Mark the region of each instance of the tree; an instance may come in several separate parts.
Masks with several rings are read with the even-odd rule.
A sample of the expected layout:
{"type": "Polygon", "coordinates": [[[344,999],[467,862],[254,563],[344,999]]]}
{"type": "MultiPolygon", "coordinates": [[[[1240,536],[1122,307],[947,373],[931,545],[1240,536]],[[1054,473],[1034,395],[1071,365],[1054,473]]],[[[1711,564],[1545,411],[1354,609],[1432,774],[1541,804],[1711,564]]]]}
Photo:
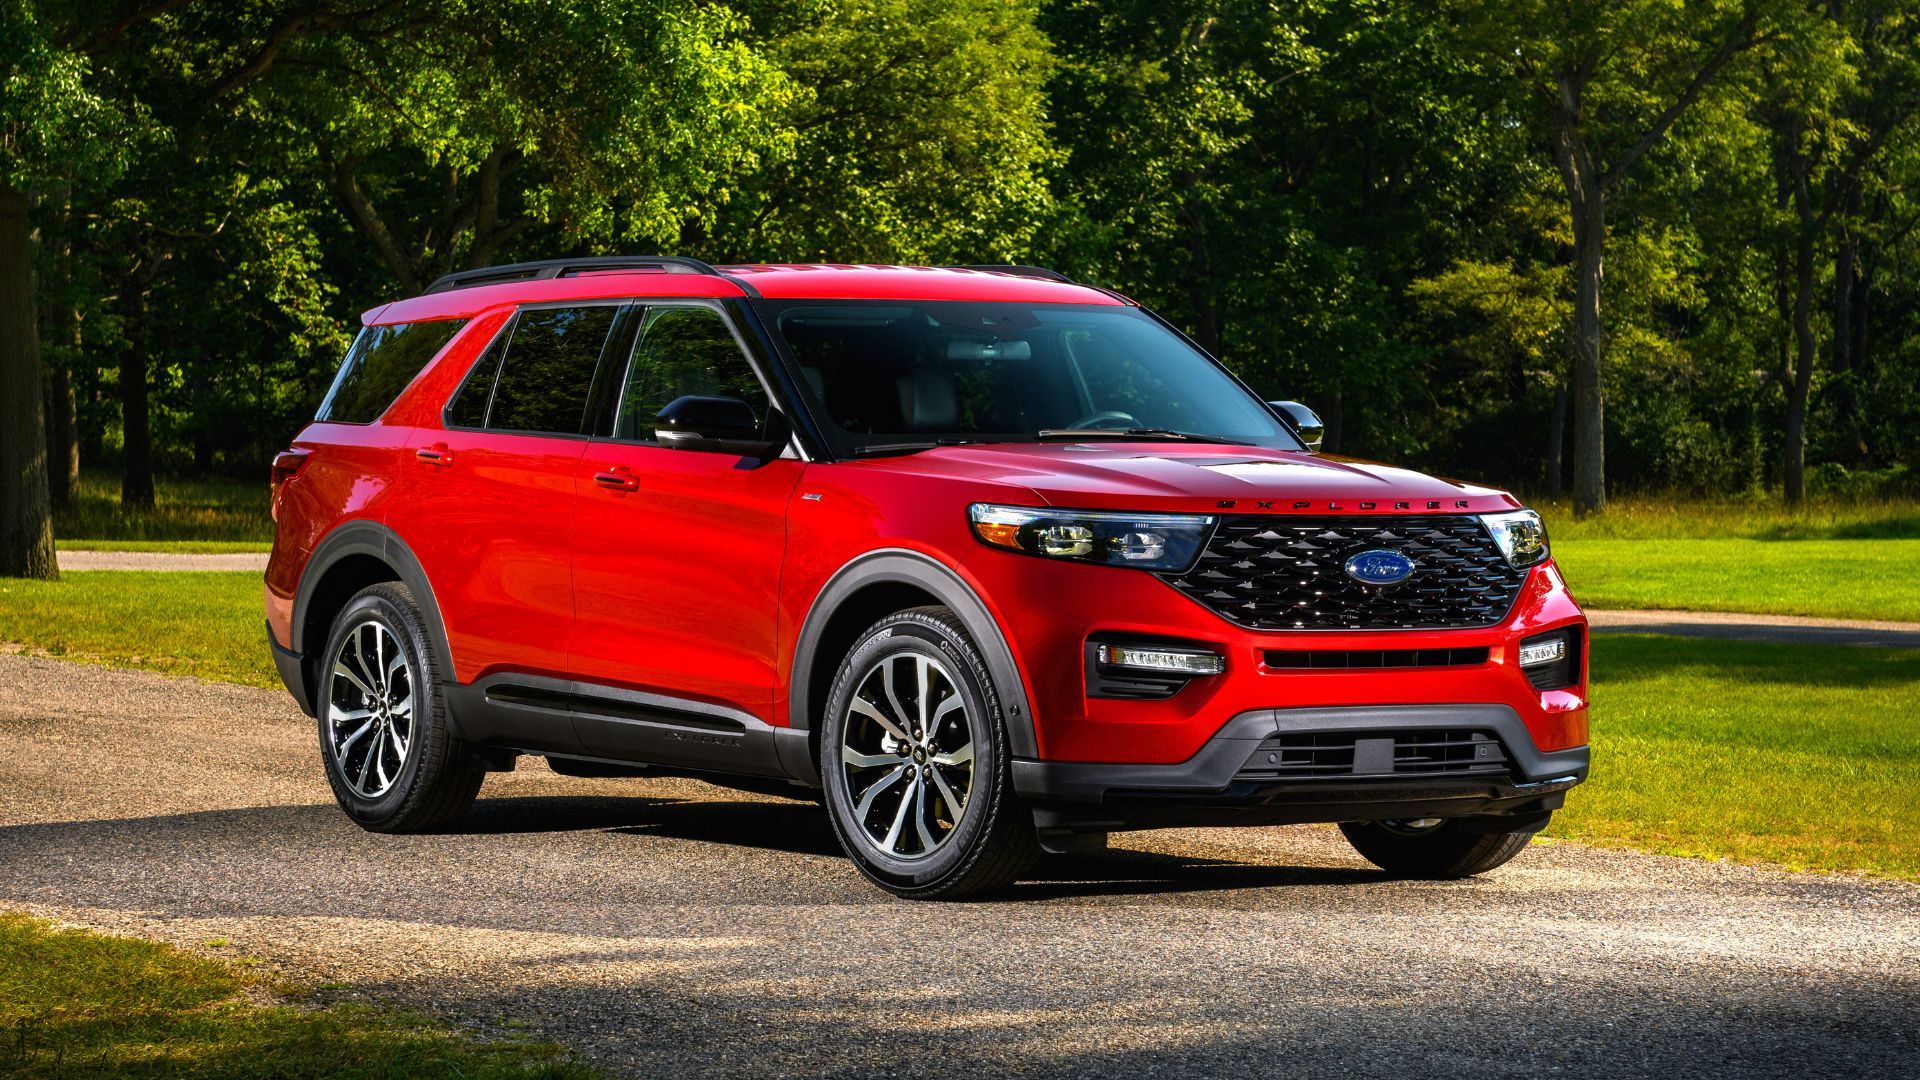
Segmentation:
{"type": "MultiPolygon", "coordinates": [[[[338,11],[336,21],[307,23],[275,53],[239,70],[251,76],[244,83],[222,82],[213,91],[236,116],[259,115],[307,148],[339,210],[405,292],[416,292],[449,269],[493,263],[542,228],[545,252],[620,244],[670,248],[702,206],[726,200],[732,178],[782,149],[770,118],[791,91],[784,77],[740,38],[745,22],[723,6],[613,0],[423,2],[338,11]]],[[[262,14],[251,36],[271,35],[274,19],[262,14]]]]}
{"type": "Polygon", "coordinates": [[[1850,369],[1856,341],[1853,325],[1858,239],[1832,234],[1853,231],[1861,210],[1867,176],[1885,149],[1907,131],[1920,108],[1920,64],[1913,55],[1920,40],[1920,9],[1909,2],[1835,3],[1776,48],[1765,68],[1766,92],[1758,107],[1770,135],[1780,198],[1791,214],[1785,233],[1782,290],[1793,344],[1785,353],[1780,381],[1787,401],[1781,481],[1786,501],[1797,504],[1806,498],[1806,434],[1811,390],[1820,352],[1816,322],[1817,261],[1830,241],[1836,251],[1831,333],[1834,371],[1850,369]]]}
{"type": "Polygon", "coordinates": [[[108,131],[109,107],[89,83],[89,68],[83,57],[58,46],[27,0],[5,0],[0,9],[0,155],[0,575],[52,578],[58,574],[52,535],[31,223],[29,217],[35,187],[58,175],[69,162],[109,171],[118,163],[108,131]]]}
{"type": "Polygon", "coordinates": [[[1038,0],[984,4],[974,0],[753,0],[740,6],[749,21],[748,38],[789,80],[794,91],[778,101],[774,120],[783,148],[741,176],[727,199],[703,199],[700,218],[683,234],[687,244],[718,259],[959,263],[1016,261],[1029,256],[1051,206],[1047,170],[1058,158],[1047,129],[1045,85],[1054,63],[1046,40],[1036,27],[1038,0]]]}
{"type": "Polygon", "coordinates": [[[1606,500],[1602,291],[1610,200],[1638,164],[1709,91],[1733,60],[1757,46],[1778,21],[1770,0],[1630,0],[1596,5],[1529,0],[1514,4],[1462,3],[1452,7],[1463,33],[1491,65],[1505,66],[1533,100],[1532,115],[1560,173],[1573,237],[1573,306],[1569,345],[1574,432],[1574,504],[1577,513],[1599,513],[1606,500]]]}

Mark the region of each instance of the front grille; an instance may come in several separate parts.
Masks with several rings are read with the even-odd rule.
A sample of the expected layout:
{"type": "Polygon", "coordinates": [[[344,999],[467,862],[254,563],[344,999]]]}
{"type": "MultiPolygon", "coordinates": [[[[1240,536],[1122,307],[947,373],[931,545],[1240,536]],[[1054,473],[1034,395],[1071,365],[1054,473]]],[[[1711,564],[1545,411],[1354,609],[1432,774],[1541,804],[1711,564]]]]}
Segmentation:
{"type": "Polygon", "coordinates": [[[1163,576],[1171,585],[1234,623],[1253,629],[1376,630],[1474,628],[1500,623],[1512,606],[1528,571],[1510,565],[1481,521],[1468,515],[1424,515],[1386,518],[1262,516],[1225,517],[1194,566],[1184,574],[1163,576]],[[1351,555],[1377,548],[1400,552],[1415,563],[1412,576],[1395,585],[1365,585],[1347,575],[1343,566],[1351,555]]]}
{"type": "Polygon", "coordinates": [[[1265,653],[1266,666],[1273,669],[1296,670],[1371,670],[1401,668],[1429,668],[1475,666],[1484,664],[1489,660],[1490,648],[1475,647],[1405,650],[1270,650],[1265,653]]]}
{"type": "Polygon", "coordinates": [[[1237,776],[1237,780],[1257,782],[1351,776],[1506,774],[1510,763],[1498,737],[1486,730],[1411,730],[1374,732],[1291,733],[1273,736],[1264,741],[1237,776]]]}

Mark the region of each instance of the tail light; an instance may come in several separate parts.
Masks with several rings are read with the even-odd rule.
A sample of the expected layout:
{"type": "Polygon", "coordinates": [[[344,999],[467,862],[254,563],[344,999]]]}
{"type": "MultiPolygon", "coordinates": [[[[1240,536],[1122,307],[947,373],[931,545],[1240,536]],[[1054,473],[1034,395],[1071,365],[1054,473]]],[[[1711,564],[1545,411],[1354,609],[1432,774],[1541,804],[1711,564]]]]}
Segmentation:
{"type": "Polygon", "coordinates": [[[304,466],[312,452],[306,449],[292,448],[277,453],[273,461],[271,471],[271,488],[272,492],[271,513],[277,521],[278,498],[282,485],[297,474],[304,466]]]}

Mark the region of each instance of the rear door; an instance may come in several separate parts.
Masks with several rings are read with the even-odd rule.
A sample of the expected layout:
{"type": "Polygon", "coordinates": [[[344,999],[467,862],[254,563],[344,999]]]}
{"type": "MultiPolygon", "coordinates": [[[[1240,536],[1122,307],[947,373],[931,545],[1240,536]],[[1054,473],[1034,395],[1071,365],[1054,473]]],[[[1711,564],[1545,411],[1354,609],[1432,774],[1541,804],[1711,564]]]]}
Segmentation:
{"type": "MultiPolygon", "coordinates": [[[[570,551],[575,503],[574,480],[586,447],[588,405],[600,356],[622,332],[625,304],[522,307],[477,361],[443,413],[444,430],[421,429],[413,439],[409,491],[389,517],[406,520],[400,531],[414,549],[437,593],[460,682],[471,683],[499,671],[565,676],[574,620],[570,551]]],[[[571,737],[557,739],[555,745],[571,746],[571,737]]]]}
{"type": "MultiPolygon", "coordinates": [[[[627,365],[619,366],[602,431],[589,445],[576,476],[579,505],[574,528],[573,561],[577,618],[571,665],[582,679],[720,707],[767,721],[771,716],[776,660],[776,611],[788,505],[805,465],[791,454],[767,460],[663,445],[654,435],[654,418],[667,403],[686,395],[746,400],[764,426],[773,405],[720,304],[666,300],[646,304],[627,365]]],[[[620,725],[606,724],[598,735],[583,722],[582,735],[597,752],[610,756],[645,755],[644,745],[629,745],[620,725]]]]}

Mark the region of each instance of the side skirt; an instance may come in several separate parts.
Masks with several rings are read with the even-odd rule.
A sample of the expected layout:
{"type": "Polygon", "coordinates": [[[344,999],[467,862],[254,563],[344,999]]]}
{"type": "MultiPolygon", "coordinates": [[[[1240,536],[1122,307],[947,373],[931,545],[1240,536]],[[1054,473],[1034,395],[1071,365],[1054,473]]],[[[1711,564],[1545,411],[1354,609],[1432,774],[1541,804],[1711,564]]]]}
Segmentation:
{"type": "Polygon", "coordinates": [[[708,703],[578,681],[503,672],[469,684],[448,683],[443,686],[460,739],[479,745],[613,763],[660,766],[703,772],[788,779],[778,747],[780,731],[748,713],[708,703]]]}

